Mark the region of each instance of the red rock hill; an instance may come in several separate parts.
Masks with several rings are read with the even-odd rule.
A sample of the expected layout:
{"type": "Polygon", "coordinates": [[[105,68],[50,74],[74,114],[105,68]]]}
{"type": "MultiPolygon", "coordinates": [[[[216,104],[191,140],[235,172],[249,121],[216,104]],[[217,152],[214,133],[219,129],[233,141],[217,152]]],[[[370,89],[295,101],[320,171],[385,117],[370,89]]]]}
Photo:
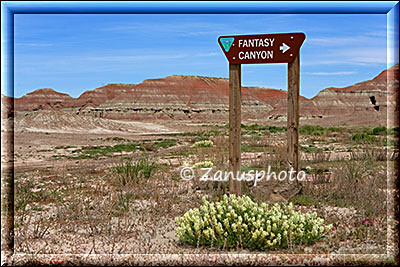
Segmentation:
{"type": "Polygon", "coordinates": [[[41,110],[51,110],[55,109],[57,110],[65,108],[74,107],[75,105],[75,99],[68,95],[68,94],[56,92],[55,90],[48,88],[42,88],[44,89],[39,89],[32,92],[20,98],[16,98],[14,104],[15,110],[26,110],[30,111],[41,110]]]}
{"type": "MultiPolygon", "coordinates": [[[[194,76],[173,75],[163,78],[146,80],[139,84],[111,84],[87,91],[76,99],[66,94],[56,92],[52,89],[39,89],[20,98],[15,99],[15,111],[58,110],[72,111],[77,114],[116,119],[138,120],[153,119],[173,119],[226,120],[228,113],[229,91],[229,79],[194,76]]],[[[337,124],[347,122],[351,124],[376,123],[381,124],[386,121],[395,119],[386,117],[398,109],[398,104],[399,66],[395,65],[391,68],[382,72],[373,79],[342,88],[327,88],[311,99],[300,97],[300,111],[302,118],[320,118],[337,124]]],[[[242,120],[252,120],[261,119],[285,121],[287,108],[287,92],[275,89],[254,87],[242,87],[242,120]]]]}

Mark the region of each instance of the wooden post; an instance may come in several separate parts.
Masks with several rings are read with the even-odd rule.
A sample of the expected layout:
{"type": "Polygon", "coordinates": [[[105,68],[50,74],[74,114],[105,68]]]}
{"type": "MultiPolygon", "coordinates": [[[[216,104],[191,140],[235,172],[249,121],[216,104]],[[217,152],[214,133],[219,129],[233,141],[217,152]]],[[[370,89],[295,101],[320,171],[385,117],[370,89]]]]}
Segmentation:
{"type": "MultiPolygon", "coordinates": [[[[241,158],[241,91],[241,64],[229,64],[229,130],[229,153],[230,169],[235,177],[240,170],[241,158]]],[[[241,182],[237,181],[233,181],[230,177],[229,186],[229,192],[233,194],[241,195],[241,182]]]]}
{"type": "Polygon", "coordinates": [[[287,118],[287,154],[288,168],[292,167],[296,172],[295,174],[297,175],[299,168],[298,161],[299,163],[299,90],[300,56],[300,51],[292,63],[288,63],[288,101],[287,105],[288,109],[287,118]]]}

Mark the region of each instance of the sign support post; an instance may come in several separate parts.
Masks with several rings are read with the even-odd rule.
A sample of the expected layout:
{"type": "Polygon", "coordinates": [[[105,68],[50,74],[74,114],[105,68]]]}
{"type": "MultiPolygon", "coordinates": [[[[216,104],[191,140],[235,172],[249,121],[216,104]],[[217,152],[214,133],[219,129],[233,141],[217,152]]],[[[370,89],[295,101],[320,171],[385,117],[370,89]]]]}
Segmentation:
{"type": "Polygon", "coordinates": [[[299,161],[299,88],[300,58],[300,54],[298,54],[293,61],[294,62],[288,63],[288,99],[287,106],[288,104],[287,113],[287,154],[288,168],[292,167],[297,176],[299,169],[298,165],[299,161]]]}
{"type": "MultiPolygon", "coordinates": [[[[234,177],[238,177],[240,172],[241,156],[241,64],[229,64],[229,155],[230,171],[232,171],[234,177]]],[[[234,194],[241,195],[241,182],[233,179],[233,177],[230,177],[229,186],[229,193],[234,194]]]]}

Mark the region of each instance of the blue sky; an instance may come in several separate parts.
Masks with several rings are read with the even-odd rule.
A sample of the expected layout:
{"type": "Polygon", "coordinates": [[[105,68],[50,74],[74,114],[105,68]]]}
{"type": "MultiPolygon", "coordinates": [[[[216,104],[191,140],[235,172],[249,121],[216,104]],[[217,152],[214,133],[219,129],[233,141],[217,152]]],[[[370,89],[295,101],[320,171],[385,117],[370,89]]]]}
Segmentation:
{"type": "MultiPolygon", "coordinates": [[[[301,49],[301,95],[310,98],[316,95],[319,91],[328,87],[342,87],[373,78],[387,67],[387,19],[385,14],[313,15],[287,15],[283,14],[265,15],[142,15],[59,14],[44,15],[16,14],[14,18],[15,50],[15,97],[20,97],[31,91],[41,88],[51,88],[77,97],[83,92],[111,83],[141,83],[144,79],[165,77],[171,75],[195,75],[228,78],[228,63],[216,40],[221,35],[274,33],[283,32],[305,32],[306,40],[301,49]]],[[[259,86],[287,90],[287,64],[256,64],[254,65],[242,65],[242,86],[259,86]]]]}

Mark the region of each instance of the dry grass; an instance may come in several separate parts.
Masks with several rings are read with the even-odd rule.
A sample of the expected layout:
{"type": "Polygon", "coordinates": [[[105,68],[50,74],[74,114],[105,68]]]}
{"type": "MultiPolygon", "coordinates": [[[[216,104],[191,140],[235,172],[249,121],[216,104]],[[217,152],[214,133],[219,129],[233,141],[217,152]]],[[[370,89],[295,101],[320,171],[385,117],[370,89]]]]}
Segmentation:
{"type": "MultiPolygon", "coordinates": [[[[16,251],[33,254],[54,253],[122,254],[127,253],[226,253],[226,251],[207,248],[195,248],[181,244],[174,233],[174,217],[183,215],[188,209],[200,206],[202,196],[208,196],[211,200],[220,198],[226,191],[227,184],[219,182],[184,181],[179,179],[179,171],[185,162],[194,163],[210,159],[214,164],[214,169],[228,170],[228,137],[223,135],[209,137],[215,146],[202,148],[190,148],[197,139],[190,137],[180,137],[180,153],[172,154],[162,147],[158,151],[136,152],[127,160],[121,154],[111,163],[99,160],[80,160],[77,165],[24,171],[16,174],[16,251]]],[[[302,194],[284,201],[293,201],[298,209],[305,211],[315,211],[329,223],[334,223],[336,229],[321,242],[312,247],[302,246],[293,247],[288,250],[271,251],[271,253],[384,253],[386,248],[387,206],[387,185],[386,160],[392,161],[398,158],[398,152],[391,147],[387,150],[376,143],[362,146],[337,143],[337,140],[346,140],[347,132],[339,132],[333,137],[327,134],[302,137],[303,142],[315,142],[317,149],[328,144],[334,147],[347,147],[349,158],[333,157],[335,150],[304,152],[300,167],[311,166],[306,175],[309,181],[303,183],[302,194]]],[[[267,170],[269,165],[276,172],[287,169],[285,135],[244,136],[241,144],[249,150],[242,155],[242,170],[256,169],[267,170]]],[[[257,202],[268,201],[278,201],[279,196],[285,198],[285,185],[277,181],[262,182],[255,187],[249,181],[243,191],[257,202]]],[[[259,253],[256,251],[238,251],[245,253],[259,253]]]]}

